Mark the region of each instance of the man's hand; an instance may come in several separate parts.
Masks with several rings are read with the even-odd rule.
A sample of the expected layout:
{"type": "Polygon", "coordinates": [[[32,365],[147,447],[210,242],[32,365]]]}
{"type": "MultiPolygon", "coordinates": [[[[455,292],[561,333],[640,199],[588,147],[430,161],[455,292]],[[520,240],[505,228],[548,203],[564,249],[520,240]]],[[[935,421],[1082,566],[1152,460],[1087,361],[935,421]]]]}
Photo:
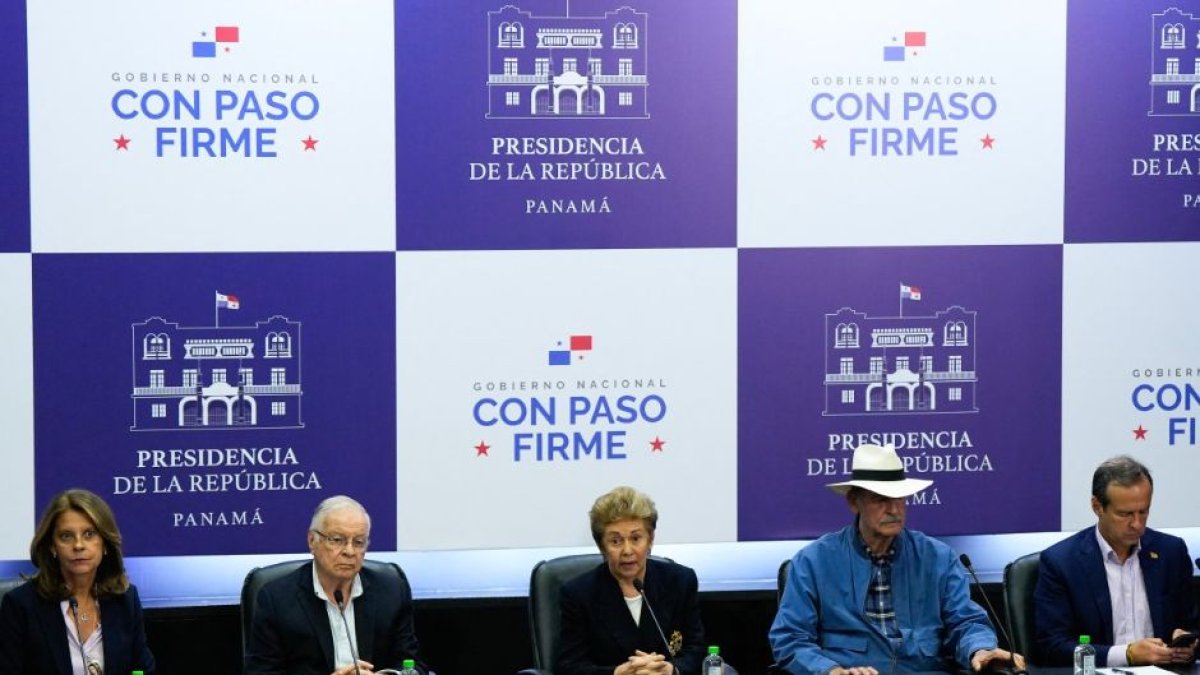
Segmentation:
{"type": "Polygon", "coordinates": [[[1194,636],[1187,640],[1183,646],[1167,646],[1171,651],[1171,662],[1179,664],[1184,663],[1190,663],[1195,660],[1195,653],[1197,646],[1197,640],[1194,633],[1186,630],[1177,628],[1172,632],[1172,644],[1182,636],[1194,636]]]}
{"type": "MultiPolygon", "coordinates": [[[[1153,665],[1170,663],[1174,661],[1174,651],[1159,638],[1150,637],[1129,644],[1129,653],[1132,657],[1130,665],[1153,665]]],[[[1182,648],[1179,653],[1190,653],[1191,649],[1182,648]]]]}
{"type": "Polygon", "coordinates": [[[829,671],[828,675],[879,675],[878,671],[874,668],[869,666],[861,666],[859,667],[852,667],[846,668],[840,667],[836,667],[829,671]]]}
{"type": "Polygon", "coordinates": [[[1001,668],[1012,664],[1021,669],[1025,669],[1025,658],[1019,654],[1013,654],[1006,650],[997,648],[998,649],[979,649],[971,655],[971,664],[973,672],[979,672],[985,669],[1001,668]]]}
{"type": "MultiPolygon", "coordinates": [[[[332,675],[355,675],[356,672],[354,663],[353,664],[337,668],[333,671],[332,675]]],[[[366,674],[373,673],[374,669],[373,664],[362,660],[357,661],[358,673],[366,674]]]]}

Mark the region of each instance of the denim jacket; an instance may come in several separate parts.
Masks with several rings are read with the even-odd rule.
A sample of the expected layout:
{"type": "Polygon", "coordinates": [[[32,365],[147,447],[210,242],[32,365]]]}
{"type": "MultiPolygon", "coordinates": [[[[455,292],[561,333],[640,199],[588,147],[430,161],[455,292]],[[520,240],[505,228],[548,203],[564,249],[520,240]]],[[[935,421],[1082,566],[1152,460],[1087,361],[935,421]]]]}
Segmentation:
{"type": "Polygon", "coordinates": [[[864,608],[871,575],[871,562],[864,549],[855,523],[840,531],[827,534],[800,550],[793,558],[782,599],[768,637],[778,665],[794,674],[825,673],[835,667],[873,666],[883,675],[895,672],[970,669],[970,656],[979,649],[995,649],[998,643],[985,611],[971,600],[967,576],[953,551],[947,545],[922,533],[906,529],[895,539],[892,571],[893,602],[902,638],[892,641],[864,618],[864,608]]]}

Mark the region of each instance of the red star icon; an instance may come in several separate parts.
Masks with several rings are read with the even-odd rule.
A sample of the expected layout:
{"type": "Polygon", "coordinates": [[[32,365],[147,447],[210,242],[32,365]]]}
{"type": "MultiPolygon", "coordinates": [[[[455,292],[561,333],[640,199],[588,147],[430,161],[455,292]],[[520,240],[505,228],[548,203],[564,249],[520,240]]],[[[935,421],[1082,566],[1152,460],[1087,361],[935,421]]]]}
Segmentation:
{"type": "Polygon", "coordinates": [[[662,452],[665,442],[656,436],[654,440],[650,442],[652,452],[662,452]]]}
{"type": "Polygon", "coordinates": [[[824,150],[828,139],[824,139],[820,134],[817,138],[811,140],[814,146],[813,150],[824,150]]]}
{"type": "Polygon", "coordinates": [[[316,145],[319,141],[317,139],[313,139],[310,134],[307,139],[302,139],[301,141],[304,145],[304,151],[310,151],[308,150],[316,151],[316,145]]]}
{"type": "Polygon", "coordinates": [[[982,149],[993,149],[993,144],[996,140],[988,134],[980,140],[982,145],[982,149]]]}
{"type": "Polygon", "coordinates": [[[474,447],[477,453],[476,457],[481,456],[489,456],[488,451],[491,447],[481,440],[479,444],[474,447]]]}
{"type": "Polygon", "coordinates": [[[118,138],[114,139],[113,140],[116,145],[116,150],[128,150],[128,146],[131,140],[125,137],[122,133],[118,138]]]}
{"type": "Polygon", "coordinates": [[[1135,440],[1145,440],[1147,431],[1149,431],[1139,424],[1139,427],[1133,430],[1133,433],[1135,437],[1135,440]]]}

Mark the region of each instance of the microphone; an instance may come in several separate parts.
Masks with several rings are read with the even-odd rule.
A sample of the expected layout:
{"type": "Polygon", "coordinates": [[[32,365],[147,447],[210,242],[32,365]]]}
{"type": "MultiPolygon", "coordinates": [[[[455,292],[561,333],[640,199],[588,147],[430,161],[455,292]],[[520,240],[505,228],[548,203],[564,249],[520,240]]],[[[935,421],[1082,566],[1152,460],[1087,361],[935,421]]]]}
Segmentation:
{"type": "Polygon", "coordinates": [[[334,598],[339,610],[346,632],[356,675],[360,675],[358,664],[358,656],[356,652],[354,636],[351,635],[347,620],[344,611],[344,596],[341,589],[336,589],[334,593],[334,598]]]}
{"type": "Polygon", "coordinates": [[[1198,558],[1194,561],[1198,568],[1200,568],[1200,558],[1198,558]]]}
{"type": "Polygon", "coordinates": [[[79,621],[79,603],[76,597],[73,595],[68,598],[68,604],[73,616],[80,656],[85,672],[90,674],[103,675],[98,663],[89,660],[83,646],[83,639],[79,621]]]}
{"type": "Polygon", "coordinates": [[[654,623],[658,633],[666,649],[666,655],[669,661],[673,661],[673,656],[670,649],[670,645],[665,636],[654,611],[644,591],[644,585],[641,579],[633,578],[633,585],[641,597],[654,623]]]}
{"type": "Polygon", "coordinates": [[[1015,649],[1014,644],[1003,622],[1000,621],[998,616],[990,602],[975,571],[967,554],[963,553],[958,558],[968,572],[985,603],[989,613],[1001,631],[1010,648],[1010,656],[1011,672],[1015,675],[1028,675],[1028,671],[1017,666],[1015,659],[1015,649]]]}

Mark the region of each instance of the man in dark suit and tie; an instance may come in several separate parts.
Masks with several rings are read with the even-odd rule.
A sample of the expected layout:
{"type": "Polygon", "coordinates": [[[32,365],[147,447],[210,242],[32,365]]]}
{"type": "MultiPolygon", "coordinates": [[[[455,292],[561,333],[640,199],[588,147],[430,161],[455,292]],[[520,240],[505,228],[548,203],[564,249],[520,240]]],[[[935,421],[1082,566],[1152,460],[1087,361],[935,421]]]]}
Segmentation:
{"type": "Polygon", "coordinates": [[[1098,523],[1046,549],[1040,556],[1039,576],[1034,596],[1037,647],[1042,665],[1070,665],[1080,636],[1089,635],[1096,650],[1096,667],[1111,667],[1192,662],[1196,642],[1170,647],[1173,638],[1196,628],[1196,611],[1191,595],[1192,564],[1183,539],[1147,528],[1154,483],[1147,467],[1128,456],[1117,456],[1102,463],[1093,474],[1091,505],[1098,523]]]}
{"type": "Polygon", "coordinates": [[[422,674],[428,671],[417,655],[418,645],[413,626],[412,593],[402,572],[398,575],[381,574],[363,566],[370,530],[370,517],[360,503],[342,495],[324,500],[314,513],[307,539],[314,560],[286,576],[267,583],[258,594],[244,664],[245,675],[355,675],[356,671],[363,675],[387,668],[399,670],[404,659],[413,659],[422,674]]]}

